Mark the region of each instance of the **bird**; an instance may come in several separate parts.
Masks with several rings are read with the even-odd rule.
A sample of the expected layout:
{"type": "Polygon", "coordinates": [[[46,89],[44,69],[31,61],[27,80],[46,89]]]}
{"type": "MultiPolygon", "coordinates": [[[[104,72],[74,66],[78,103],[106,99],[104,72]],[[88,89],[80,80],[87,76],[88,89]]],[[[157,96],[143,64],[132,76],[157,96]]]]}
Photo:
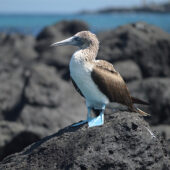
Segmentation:
{"type": "Polygon", "coordinates": [[[117,72],[112,64],[104,60],[96,59],[99,49],[99,41],[96,35],[89,31],[82,31],[77,33],[71,37],[61,41],[53,43],[51,46],[53,47],[58,46],[64,46],[68,45],[77,46],[78,50],[74,52],[69,63],[70,77],[76,90],[85,98],[87,110],[87,119],[83,121],[73,124],[73,126],[78,126],[82,124],[88,123],[88,126],[91,127],[100,126],[104,124],[104,113],[106,106],[110,103],[119,103],[126,106],[130,112],[135,112],[140,114],[144,116],[148,116],[149,114],[145,112],[134,106],[134,104],[139,104],[148,105],[149,103],[135,97],[131,96],[128,89],[126,84],[121,75],[117,72]],[[95,117],[92,117],[92,110],[99,111],[99,115],[95,117]]]}

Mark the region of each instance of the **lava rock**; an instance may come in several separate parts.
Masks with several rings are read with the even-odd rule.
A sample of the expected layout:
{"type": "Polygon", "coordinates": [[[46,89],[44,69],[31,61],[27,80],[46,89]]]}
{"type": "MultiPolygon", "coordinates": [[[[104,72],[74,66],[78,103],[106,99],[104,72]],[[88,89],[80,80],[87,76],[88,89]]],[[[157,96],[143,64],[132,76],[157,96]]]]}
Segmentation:
{"type": "Polygon", "coordinates": [[[64,34],[71,35],[77,34],[76,33],[84,30],[88,30],[88,25],[84,22],[78,20],[74,20],[72,21],[63,21],[59,22],[54,25],[44,28],[41,33],[37,36],[37,40],[42,40],[50,38],[50,39],[58,36],[64,36],[64,34]],[[59,32],[56,31],[58,31],[61,33],[59,34],[55,34],[59,32]]]}
{"type": "Polygon", "coordinates": [[[134,81],[134,82],[128,84],[128,86],[132,96],[133,96],[149,101],[150,105],[150,107],[147,106],[148,109],[144,108],[146,112],[150,113],[152,115],[149,120],[151,123],[155,125],[160,124],[169,124],[170,122],[170,85],[170,79],[168,78],[149,78],[147,79],[138,81],[134,81]]]}
{"type": "Polygon", "coordinates": [[[31,129],[37,133],[42,135],[40,136],[43,137],[44,137],[55,132],[64,127],[69,125],[70,124],[80,120],[85,119],[86,113],[85,107],[83,104],[81,108],[81,102],[78,104],[74,103],[74,105],[70,105],[69,101],[68,103],[64,104],[69,106],[65,108],[62,108],[65,106],[60,106],[56,108],[54,108],[39,106],[36,107],[31,105],[25,105],[25,106],[22,111],[22,112],[16,121],[23,124],[23,125],[29,129],[31,129]],[[68,115],[69,110],[71,111],[68,115]],[[82,110],[81,112],[80,109],[82,109],[82,110]],[[83,110],[82,108],[83,108],[85,109],[83,110]],[[40,131],[37,130],[39,129],[40,131]]]}
{"type": "Polygon", "coordinates": [[[21,151],[23,148],[33,143],[34,142],[39,141],[42,136],[39,134],[27,129],[21,124],[12,122],[4,121],[0,121],[0,135],[1,133],[0,142],[0,161],[5,157],[8,155],[13,154],[13,153],[21,151]]]}
{"type": "Polygon", "coordinates": [[[42,127],[45,131],[44,135],[47,135],[76,121],[80,120],[84,118],[85,120],[86,113],[86,109],[84,101],[82,97],[77,93],[72,84],[61,79],[57,73],[54,67],[48,66],[44,64],[34,64],[28,72],[28,78],[27,83],[24,88],[23,100],[24,102],[22,108],[15,118],[15,120],[23,124],[27,127],[42,127]]]}
{"type": "Polygon", "coordinates": [[[115,70],[119,72],[126,82],[135,81],[133,80],[138,80],[142,79],[142,77],[141,72],[139,67],[136,63],[131,60],[126,60],[128,61],[124,60],[126,61],[122,61],[116,62],[114,64],[114,68],[117,69],[115,70]]]}
{"type": "Polygon", "coordinates": [[[23,97],[23,93],[25,84],[25,80],[23,74],[24,71],[22,69],[18,69],[14,71],[2,70],[1,69],[0,76],[0,93],[1,91],[0,100],[0,119],[3,120],[15,120],[16,115],[17,115],[22,107],[23,97]]]}
{"type": "MultiPolygon", "coordinates": [[[[6,142],[1,147],[1,154],[0,159],[1,159],[10,154],[15,152],[31,143],[36,141],[36,135],[40,138],[44,137],[76,121],[86,118],[86,109],[85,104],[83,100],[79,94],[75,91],[72,84],[61,79],[54,68],[43,64],[34,63],[33,65],[29,66],[29,70],[18,69],[13,71],[3,70],[0,74],[0,78],[1,82],[0,87],[1,92],[0,101],[0,120],[7,120],[7,126],[11,123],[8,121],[12,121],[12,123],[17,122],[25,128],[22,132],[20,137],[20,133],[16,130],[16,138],[11,134],[7,135],[11,140],[11,142],[6,142]],[[18,141],[20,147],[15,147],[18,141]],[[23,139],[26,133],[28,138],[23,139]],[[30,137],[33,135],[35,138],[30,137]]],[[[2,139],[4,137],[1,135],[2,139]]]]}
{"type": "Polygon", "coordinates": [[[153,129],[158,132],[160,133],[158,134],[161,134],[164,139],[169,140],[170,140],[170,126],[168,125],[159,125],[157,126],[152,126],[152,130],[153,129]]]}
{"type": "Polygon", "coordinates": [[[19,67],[27,66],[30,62],[30,64],[35,60],[36,60],[38,54],[37,53],[34,49],[35,43],[35,38],[31,36],[27,36],[18,34],[8,34],[0,33],[0,52],[1,50],[0,57],[0,61],[1,59],[0,65],[0,69],[1,67],[5,68],[16,69],[19,67]]]}
{"type": "Polygon", "coordinates": [[[140,22],[138,23],[128,24],[107,32],[99,33],[98,36],[101,43],[101,47],[99,53],[99,58],[103,58],[113,63],[115,61],[131,59],[135,61],[140,67],[143,76],[146,77],[170,76],[170,50],[170,34],[163,31],[159,28],[145,23],[140,22]]]}
{"type": "Polygon", "coordinates": [[[162,135],[162,139],[165,141],[166,145],[167,155],[168,153],[170,157],[170,125],[165,125],[161,124],[163,125],[152,126],[152,130],[157,131],[160,135],[161,137],[162,135]]]}
{"type": "Polygon", "coordinates": [[[30,169],[34,170],[39,169],[105,169],[149,169],[169,169],[170,165],[170,161],[165,149],[157,136],[153,137],[148,130],[150,128],[146,122],[137,113],[121,112],[113,113],[107,117],[104,125],[99,127],[88,128],[87,125],[76,127],[67,127],[61,130],[57,133],[47,137],[33,144],[26,148],[21,152],[7,157],[0,164],[0,169],[14,169],[30,169]]]}
{"type": "MultiPolygon", "coordinates": [[[[39,124],[38,121],[38,116],[40,121],[42,119],[46,120],[48,116],[51,121],[46,121],[48,125],[47,127],[55,124],[57,128],[62,128],[70,123],[72,123],[76,120],[77,121],[85,116],[86,110],[84,102],[80,95],[75,91],[73,85],[70,83],[66,82],[60,78],[56,71],[53,67],[42,64],[38,64],[34,65],[31,71],[29,80],[25,90],[26,105],[28,103],[28,107],[24,108],[22,114],[21,112],[21,117],[25,115],[25,112],[27,113],[26,116],[27,115],[24,119],[34,115],[34,114],[38,114],[37,121],[36,123],[39,124]],[[37,113],[41,110],[42,115],[37,113]],[[54,118],[53,114],[54,116],[56,111],[56,118],[54,118]],[[31,107],[29,107],[30,104],[31,107]]],[[[34,118],[29,118],[32,119],[34,118]]]]}
{"type": "Polygon", "coordinates": [[[66,83],[62,80],[60,78],[57,74],[57,73],[54,67],[50,67],[46,65],[42,64],[35,64],[30,71],[29,81],[25,91],[25,95],[27,100],[29,104],[36,105],[51,107],[58,106],[63,99],[63,96],[67,86],[67,83],[66,83]]]}

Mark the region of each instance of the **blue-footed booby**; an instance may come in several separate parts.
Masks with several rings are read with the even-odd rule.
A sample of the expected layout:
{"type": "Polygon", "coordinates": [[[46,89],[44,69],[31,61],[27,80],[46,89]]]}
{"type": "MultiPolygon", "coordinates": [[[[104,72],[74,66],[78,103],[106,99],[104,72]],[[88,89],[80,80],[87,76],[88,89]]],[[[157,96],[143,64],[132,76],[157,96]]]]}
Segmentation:
{"type": "Polygon", "coordinates": [[[73,84],[77,90],[85,99],[88,112],[87,113],[87,120],[81,122],[73,125],[76,126],[88,122],[89,127],[104,125],[104,112],[106,105],[110,103],[115,102],[128,106],[129,111],[139,113],[144,116],[147,116],[148,114],[141,110],[137,108],[133,105],[134,103],[141,104],[148,104],[148,103],[137,98],[131,96],[125,83],[123,79],[120,75],[114,68],[112,64],[106,61],[102,60],[97,60],[96,58],[98,53],[99,47],[99,42],[95,34],[88,31],[81,31],[76,34],[70,38],[59,42],[54,43],[50,46],[58,46],[71,45],[80,47],[72,56],[69,66],[70,74],[73,84]],[[97,117],[93,118],[91,115],[91,110],[97,110],[101,112],[97,117]]]}

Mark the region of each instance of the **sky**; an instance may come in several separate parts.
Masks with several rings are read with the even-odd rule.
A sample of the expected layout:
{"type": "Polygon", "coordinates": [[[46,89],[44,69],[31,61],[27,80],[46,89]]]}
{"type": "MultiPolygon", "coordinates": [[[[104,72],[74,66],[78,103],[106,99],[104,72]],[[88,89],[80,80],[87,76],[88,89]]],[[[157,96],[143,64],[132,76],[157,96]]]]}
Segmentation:
{"type": "MultiPolygon", "coordinates": [[[[95,10],[113,6],[114,7],[125,7],[138,6],[142,4],[142,0],[0,0],[0,13],[72,13],[79,12],[83,10],[95,10]]],[[[165,2],[169,0],[144,0],[147,2],[156,2],[154,3],[161,2],[165,2]]]]}

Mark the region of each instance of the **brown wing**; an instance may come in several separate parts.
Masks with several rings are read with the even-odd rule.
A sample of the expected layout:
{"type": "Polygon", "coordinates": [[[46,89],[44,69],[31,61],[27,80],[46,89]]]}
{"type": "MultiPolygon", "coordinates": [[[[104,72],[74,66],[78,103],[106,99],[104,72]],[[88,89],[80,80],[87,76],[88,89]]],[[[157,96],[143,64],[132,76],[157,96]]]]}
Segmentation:
{"type": "Polygon", "coordinates": [[[104,60],[95,60],[95,62],[94,62],[96,66],[104,70],[108,71],[112,73],[117,73],[112,64],[104,60]]]}
{"type": "Polygon", "coordinates": [[[70,77],[75,88],[78,93],[83,97],[84,97],[84,96],[76,84],[72,78],[73,77],[70,77]]]}
{"type": "Polygon", "coordinates": [[[103,60],[98,60],[94,62],[94,66],[95,65],[91,74],[92,78],[100,90],[109,98],[110,102],[115,102],[119,103],[132,107],[132,101],[128,90],[126,85],[124,81],[120,75],[114,68],[112,64],[107,62],[103,60]]]}

